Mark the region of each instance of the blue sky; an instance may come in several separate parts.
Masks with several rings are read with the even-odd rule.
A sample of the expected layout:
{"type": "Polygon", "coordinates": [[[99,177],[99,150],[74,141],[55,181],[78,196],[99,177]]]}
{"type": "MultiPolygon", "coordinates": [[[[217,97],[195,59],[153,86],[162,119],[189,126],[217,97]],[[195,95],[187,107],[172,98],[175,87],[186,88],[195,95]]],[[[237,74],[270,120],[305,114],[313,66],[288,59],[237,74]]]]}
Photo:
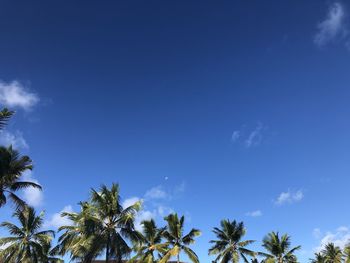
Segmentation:
{"type": "MultiPolygon", "coordinates": [[[[0,16],[0,104],[16,110],[17,114],[1,137],[1,143],[12,143],[34,159],[35,169],[27,178],[40,182],[44,188],[43,194],[30,190],[22,194],[37,209],[46,211],[46,226],[53,228],[65,221],[57,215],[62,210],[78,210],[77,203],[87,198],[90,187],[119,182],[125,202],[144,199],[144,210],[138,219],[155,217],[159,222],[167,212],[176,211],[187,216],[189,227],[198,227],[204,232],[194,246],[202,262],[211,262],[207,255],[208,241],[213,238],[211,230],[223,218],[243,220],[247,228],[247,238],[258,240],[254,248],[260,249],[260,241],[267,232],[274,230],[291,234],[295,245],[301,244],[300,259],[304,263],[319,246],[330,240],[342,246],[350,236],[349,209],[350,135],[350,36],[349,3],[345,1],[154,1],[34,1],[29,2],[1,1],[0,16]]],[[[11,210],[9,206],[1,210],[0,220],[9,219],[11,210]]]]}

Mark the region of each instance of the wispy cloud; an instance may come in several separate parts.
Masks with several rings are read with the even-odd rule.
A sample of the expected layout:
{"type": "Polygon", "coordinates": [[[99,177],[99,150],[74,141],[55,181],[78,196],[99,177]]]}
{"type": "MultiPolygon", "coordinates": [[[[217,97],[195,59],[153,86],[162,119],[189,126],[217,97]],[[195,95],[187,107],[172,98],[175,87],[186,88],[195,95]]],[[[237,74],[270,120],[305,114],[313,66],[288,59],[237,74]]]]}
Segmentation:
{"type": "Polygon", "coordinates": [[[168,194],[163,188],[162,186],[157,186],[152,188],[145,193],[145,199],[163,199],[168,198],[169,195],[168,194]]]}
{"type": "Polygon", "coordinates": [[[245,141],[245,144],[247,148],[249,148],[253,146],[257,146],[262,142],[263,136],[262,132],[264,127],[262,123],[259,122],[254,130],[252,131],[251,132],[248,137],[245,141]]]}
{"type": "Polygon", "coordinates": [[[334,232],[329,231],[323,234],[320,230],[319,233],[318,239],[320,239],[319,244],[318,246],[314,248],[314,252],[318,252],[324,248],[326,244],[330,243],[334,243],[337,247],[338,245],[342,250],[350,241],[350,232],[349,228],[345,226],[340,226],[342,227],[338,227],[334,232]]]}
{"type": "Polygon", "coordinates": [[[277,205],[290,204],[294,203],[299,202],[304,198],[304,194],[303,194],[302,190],[299,190],[294,192],[290,190],[286,191],[288,192],[284,192],[280,193],[280,194],[275,201],[276,206],[277,205]]]}
{"type": "Polygon", "coordinates": [[[341,40],[346,41],[348,34],[347,26],[346,21],[346,14],[344,6],[339,2],[335,2],[329,6],[328,13],[325,19],[319,23],[317,27],[318,31],[314,37],[314,42],[317,46],[322,47],[326,46],[332,42],[341,40]]]}
{"type": "Polygon", "coordinates": [[[21,108],[25,110],[29,110],[35,105],[39,102],[39,98],[37,94],[31,92],[26,88],[19,82],[18,81],[6,82],[0,81],[0,104],[1,104],[7,107],[14,108],[16,107],[21,108]]]}
{"type": "Polygon", "coordinates": [[[259,146],[263,141],[266,134],[267,128],[268,127],[261,122],[258,122],[255,126],[249,129],[245,126],[238,130],[234,130],[231,136],[231,142],[234,143],[241,143],[247,148],[251,148],[257,146],[259,146]]]}
{"type": "MultiPolygon", "coordinates": [[[[23,197],[26,202],[31,206],[36,207],[41,206],[43,202],[43,192],[38,189],[31,187],[23,189],[23,197]]],[[[25,172],[22,177],[23,181],[28,181],[33,182],[39,184],[38,180],[33,177],[31,172],[25,172]]]]}
{"type": "Polygon", "coordinates": [[[256,210],[254,211],[248,212],[247,211],[246,216],[255,217],[259,217],[263,215],[262,211],[260,210],[256,210]]]}
{"type": "Polygon", "coordinates": [[[0,131],[0,145],[8,146],[12,145],[14,148],[19,149],[28,149],[29,147],[26,141],[23,136],[22,132],[18,131],[17,131],[14,133],[12,133],[6,130],[2,130],[4,131],[0,131]]]}
{"type": "Polygon", "coordinates": [[[53,227],[56,229],[64,225],[69,225],[72,223],[67,217],[63,217],[62,218],[61,213],[66,212],[73,212],[73,209],[71,205],[67,205],[69,206],[65,206],[60,212],[56,213],[54,213],[50,218],[50,219],[44,222],[44,227],[46,228],[53,227]]]}
{"type": "Polygon", "coordinates": [[[233,143],[239,140],[240,136],[241,136],[241,132],[238,130],[234,130],[236,131],[233,131],[231,138],[231,140],[233,143]]]}

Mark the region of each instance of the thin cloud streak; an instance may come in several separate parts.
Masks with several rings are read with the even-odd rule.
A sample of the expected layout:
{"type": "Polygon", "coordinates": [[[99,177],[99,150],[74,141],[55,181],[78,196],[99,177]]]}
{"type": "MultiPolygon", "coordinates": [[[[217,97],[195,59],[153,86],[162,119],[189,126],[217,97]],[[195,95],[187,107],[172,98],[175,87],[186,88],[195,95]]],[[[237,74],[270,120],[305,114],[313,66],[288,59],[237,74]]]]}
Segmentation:
{"type": "Polygon", "coordinates": [[[334,2],[329,8],[327,16],[323,21],[319,23],[317,27],[318,31],[314,37],[314,42],[318,47],[323,47],[337,40],[343,39],[347,36],[347,32],[345,20],[346,16],[344,6],[338,2],[334,2]]]}
{"type": "Polygon", "coordinates": [[[245,148],[252,148],[258,146],[264,141],[267,134],[266,133],[268,127],[261,122],[259,122],[251,129],[250,128],[247,132],[247,128],[244,125],[241,129],[233,131],[231,137],[231,142],[234,144],[238,143],[242,144],[245,148]]]}
{"type": "Polygon", "coordinates": [[[262,211],[260,210],[256,210],[254,211],[248,212],[247,211],[246,216],[255,217],[259,217],[263,215],[262,211]]]}

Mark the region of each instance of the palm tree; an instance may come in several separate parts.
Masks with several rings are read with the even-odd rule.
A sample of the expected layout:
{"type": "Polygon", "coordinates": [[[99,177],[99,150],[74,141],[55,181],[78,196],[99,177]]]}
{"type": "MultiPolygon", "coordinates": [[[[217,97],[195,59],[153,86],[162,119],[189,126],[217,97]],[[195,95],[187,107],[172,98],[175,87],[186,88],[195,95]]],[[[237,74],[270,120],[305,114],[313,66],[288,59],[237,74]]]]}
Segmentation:
{"type": "Polygon", "coordinates": [[[14,113],[13,111],[10,111],[6,108],[5,108],[0,111],[0,130],[1,130],[5,127],[7,123],[10,118],[14,113]]]}
{"type": "Polygon", "coordinates": [[[280,237],[278,232],[270,232],[263,240],[263,244],[262,246],[269,252],[267,253],[259,253],[267,257],[267,259],[272,258],[275,262],[280,263],[293,263],[297,261],[297,257],[293,253],[301,248],[301,246],[294,247],[290,249],[291,243],[290,241],[291,237],[286,234],[285,234],[280,237]]]}
{"type": "Polygon", "coordinates": [[[312,263],[323,263],[325,262],[325,258],[323,254],[321,253],[315,253],[314,256],[314,258],[310,260],[311,262],[312,263]]]}
{"type": "Polygon", "coordinates": [[[158,263],[164,263],[168,261],[172,256],[177,256],[177,263],[181,262],[180,261],[180,253],[183,251],[193,263],[199,263],[198,257],[194,251],[188,246],[196,241],[193,239],[201,234],[200,230],[192,228],[189,233],[185,235],[183,234],[184,230],[184,222],[185,220],[184,216],[178,217],[177,213],[171,214],[164,218],[167,222],[167,227],[163,234],[164,237],[167,241],[170,247],[169,249],[158,263]]]}
{"type": "Polygon", "coordinates": [[[13,149],[12,146],[8,147],[4,147],[0,146],[0,207],[6,204],[7,200],[6,195],[18,206],[24,206],[25,202],[18,197],[15,193],[18,190],[25,188],[32,187],[36,188],[41,189],[41,186],[33,182],[28,182],[20,181],[21,176],[25,171],[32,170],[32,160],[27,156],[20,156],[19,152],[13,149]]]}
{"type": "Polygon", "coordinates": [[[333,243],[328,243],[322,251],[323,256],[324,254],[325,263],[341,263],[343,255],[341,249],[333,243]]]}
{"type": "Polygon", "coordinates": [[[44,231],[39,231],[43,224],[43,213],[39,213],[38,217],[32,207],[23,207],[25,208],[15,210],[13,217],[16,217],[21,224],[18,226],[9,222],[3,222],[0,226],[6,228],[12,236],[8,237],[0,238],[0,246],[6,247],[0,251],[0,257],[4,262],[17,263],[15,262],[34,263],[44,262],[47,258],[48,247],[50,246],[51,241],[54,236],[54,231],[50,230],[44,231]]]}
{"type": "Polygon", "coordinates": [[[121,199],[119,193],[120,192],[118,184],[113,184],[109,190],[107,186],[102,185],[99,191],[92,189],[91,192],[91,205],[95,208],[96,218],[98,218],[100,228],[97,235],[97,242],[105,249],[105,262],[109,262],[110,258],[115,258],[119,262],[121,262],[123,256],[129,255],[132,251],[126,240],[129,240],[135,242],[139,241],[141,237],[139,232],[135,230],[134,223],[136,213],[141,209],[141,203],[139,201],[128,207],[124,208],[121,203],[121,199]]]}
{"type": "Polygon", "coordinates": [[[249,262],[246,256],[255,257],[256,253],[246,248],[246,246],[254,242],[253,240],[247,240],[241,241],[246,232],[243,222],[239,222],[227,220],[222,220],[220,224],[222,229],[215,227],[212,232],[217,236],[217,240],[213,240],[209,241],[214,245],[209,249],[209,255],[218,255],[214,261],[218,263],[219,259],[221,263],[226,263],[230,262],[235,263],[239,262],[240,258],[241,258],[247,263],[249,262]]]}
{"type": "Polygon", "coordinates": [[[57,254],[64,255],[68,253],[70,254],[71,260],[78,260],[84,263],[92,262],[93,259],[99,255],[99,251],[100,247],[97,242],[95,233],[101,228],[98,224],[99,220],[95,218],[94,213],[94,209],[90,203],[86,202],[80,202],[81,211],[79,213],[71,212],[63,212],[60,216],[65,217],[71,222],[71,225],[65,225],[60,227],[57,231],[64,231],[64,233],[60,236],[58,240],[58,245],[54,249],[57,254]]]}
{"type": "Polygon", "coordinates": [[[81,203],[81,213],[63,213],[62,215],[72,221],[72,225],[62,226],[58,231],[66,231],[60,236],[58,245],[55,249],[61,254],[70,253],[72,259],[79,259],[86,263],[90,262],[104,251],[105,253],[105,261],[108,262],[112,259],[116,259],[119,263],[125,255],[129,255],[131,251],[127,241],[131,241],[136,242],[141,239],[140,233],[134,229],[134,219],[141,206],[141,202],[137,202],[129,207],[123,208],[121,204],[121,199],[119,195],[119,188],[118,184],[113,184],[109,190],[104,184],[98,191],[91,189],[90,201],[81,203]]]}
{"type": "Polygon", "coordinates": [[[344,249],[343,252],[344,259],[344,263],[350,263],[350,244],[347,244],[344,249]]]}
{"type": "Polygon", "coordinates": [[[134,249],[137,254],[129,262],[148,263],[152,263],[156,262],[157,258],[153,253],[157,253],[160,257],[166,253],[168,248],[168,243],[162,243],[162,235],[166,228],[157,228],[155,221],[152,219],[147,221],[142,221],[143,231],[141,242],[136,243],[134,249]]]}

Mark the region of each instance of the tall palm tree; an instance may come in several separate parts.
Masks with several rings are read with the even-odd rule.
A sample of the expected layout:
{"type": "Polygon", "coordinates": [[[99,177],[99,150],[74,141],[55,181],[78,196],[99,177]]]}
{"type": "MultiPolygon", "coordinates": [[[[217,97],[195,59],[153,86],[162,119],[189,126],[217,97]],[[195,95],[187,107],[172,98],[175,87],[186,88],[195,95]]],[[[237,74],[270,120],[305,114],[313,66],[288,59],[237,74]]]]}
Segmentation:
{"type": "Polygon", "coordinates": [[[15,193],[18,190],[25,188],[32,187],[36,188],[41,189],[41,186],[33,182],[28,182],[20,181],[21,176],[25,171],[32,170],[33,166],[32,161],[28,156],[21,156],[18,151],[15,150],[11,147],[13,146],[5,147],[0,146],[0,207],[6,204],[7,200],[7,196],[18,206],[24,206],[25,202],[18,197],[15,193]]]}
{"type": "Polygon", "coordinates": [[[272,258],[275,262],[280,263],[293,263],[297,261],[297,257],[293,253],[298,250],[302,247],[298,246],[291,248],[291,240],[290,242],[291,237],[286,234],[285,234],[280,237],[278,232],[270,232],[263,240],[263,244],[262,246],[269,252],[267,253],[260,253],[262,254],[268,258],[272,258]]]}
{"type": "Polygon", "coordinates": [[[65,225],[60,227],[57,231],[64,231],[64,233],[60,236],[58,240],[58,245],[53,249],[59,254],[63,256],[69,252],[71,260],[78,260],[84,263],[92,262],[92,260],[100,254],[100,250],[101,248],[98,242],[96,234],[100,229],[99,220],[95,217],[94,212],[94,207],[90,203],[86,202],[80,202],[81,211],[77,213],[75,212],[64,212],[60,215],[66,218],[72,223],[69,225],[65,225]]]}
{"type": "Polygon", "coordinates": [[[229,263],[227,262],[238,263],[241,257],[246,263],[248,263],[247,255],[253,257],[257,254],[245,247],[254,242],[253,240],[242,240],[246,232],[243,222],[239,222],[227,220],[222,220],[220,224],[222,229],[215,227],[212,232],[217,236],[217,240],[213,240],[209,241],[214,245],[209,249],[209,255],[218,255],[214,261],[214,262],[229,263]]]}
{"type": "Polygon", "coordinates": [[[8,121],[14,113],[13,111],[10,111],[6,108],[5,108],[0,111],[0,130],[2,130],[6,125],[8,121]]]}
{"type": "Polygon", "coordinates": [[[341,263],[343,255],[341,249],[333,243],[328,243],[322,251],[323,256],[324,254],[325,263],[341,263]]]}
{"type": "Polygon", "coordinates": [[[168,243],[162,243],[162,235],[166,228],[157,228],[155,221],[152,219],[147,221],[142,221],[142,233],[141,242],[136,243],[134,247],[136,254],[130,261],[130,263],[136,262],[139,263],[153,263],[157,261],[157,256],[160,257],[166,253],[168,248],[168,243]],[[154,254],[157,253],[157,255],[154,254]]]}
{"type": "Polygon", "coordinates": [[[141,207],[141,203],[139,201],[128,207],[124,208],[121,203],[121,199],[119,194],[120,190],[118,184],[112,184],[110,189],[104,185],[97,191],[93,189],[91,191],[91,203],[95,208],[96,218],[98,218],[100,228],[97,234],[98,243],[104,248],[105,254],[105,263],[109,262],[110,259],[114,258],[119,262],[121,262],[123,256],[129,255],[132,251],[127,242],[127,240],[135,242],[139,241],[141,237],[139,232],[135,230],[134,224],[135,216],[141,207]]]}
{"type": "Polygon", "coordinates": [[[323,254],[321,253],[315,253],[314,256],[314,258],[309,261],[312,263],[325,263],[325,258],[323,254]]]}
{"type": "Polygon", "coordinates": [[[172,256],[177,256],[177,263],[181,262],[180,261],[180,253],[183,251],[193,263],[199,263],[198,257],[194,251],[188,246],[196,241],[193,239],[201,234],[200,230],[192,228],[189,233],[185,235],[183,234],[184,230],[184,223],[185,219],[183,215],[179,218],[177,214],[171,214],[166,217],[167,225],[166,229],[163,233],[164,238],[166,239],[170,247],[169,249],[158,263],[164,263],[168,261],[172,256]]]}
{"type": "Polygon", "coordinates": [[[6,247],[0,251],[0,258],[5,262],[15,263],[19,262],[28,263],[40,263],[47,260],[47,254],[51,241],[54,236],[54,231],[50,230],[44,231],[39,230],[43,224],[43,213],[39,213],[38,217],[32,207],[25,207],[21,209],[17,209],[12,216],[19,220],[20,225],[18,226],[9,222],[3,222],[0,226],[6,228],[12,236],[8,237],[0,238],[0,246],[6,247]]]}
{"type": "Polygon", "coordinates": [[[127,242],[128,240],[136,242],[141,239],[140,233],[134,229],[134,219],[141,206],[141,202],[137,202],[129,207],[123,208],[121,204],[121,199],[119,195],[119,185],[113,184],[109,190],[104,184],[98,191],[91,189],[91,196],[89,202],[85,202],[81,203],[81,213],[63,213],[62,215],[72,221],[71,225],[61,227],[58,231],[66,231],[60,236],[58,245],[55,249],[61,254],[70,253],[72,259],[79,259],[86,263],[90,262],[95,258],[105,251],[105,261],[108,262],[112,259],[116,259],[119,263],[125,255],[126,256],[132,251],[127,242]]]}

